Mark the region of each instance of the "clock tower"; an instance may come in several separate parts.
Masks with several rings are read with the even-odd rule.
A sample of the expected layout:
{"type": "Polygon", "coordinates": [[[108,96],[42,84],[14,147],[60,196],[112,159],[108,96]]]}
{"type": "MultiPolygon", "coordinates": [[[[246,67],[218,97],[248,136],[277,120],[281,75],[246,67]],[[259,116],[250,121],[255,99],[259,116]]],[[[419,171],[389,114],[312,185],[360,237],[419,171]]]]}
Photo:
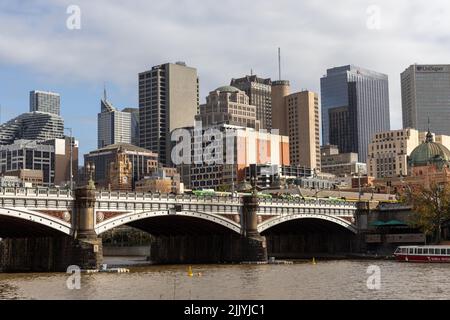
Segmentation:
{"type": "Polygon", "coordinates": [[[132,191],[132,164],[128,157],[122,148],[119,148],[114,162],[110,163],[109,174],[109,184],[111,190],[124,191],[132,191]]]}

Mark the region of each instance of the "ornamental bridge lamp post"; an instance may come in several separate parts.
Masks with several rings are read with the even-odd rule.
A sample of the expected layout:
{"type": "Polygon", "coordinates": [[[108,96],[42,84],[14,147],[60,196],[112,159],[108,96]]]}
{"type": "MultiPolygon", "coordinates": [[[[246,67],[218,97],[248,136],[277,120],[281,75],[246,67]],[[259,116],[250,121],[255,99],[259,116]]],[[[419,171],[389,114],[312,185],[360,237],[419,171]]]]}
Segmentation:
{"type": "Polygon", "coordinates": [[[75,189],[75,238],[90,238],[97,237],[95,230],[95,204],[96,200],[95,191],[95,184],[94,180],[95,164],[93,163],[86,163],[86,172],[89,176],[89,179],[87,185],[75,189]]]}

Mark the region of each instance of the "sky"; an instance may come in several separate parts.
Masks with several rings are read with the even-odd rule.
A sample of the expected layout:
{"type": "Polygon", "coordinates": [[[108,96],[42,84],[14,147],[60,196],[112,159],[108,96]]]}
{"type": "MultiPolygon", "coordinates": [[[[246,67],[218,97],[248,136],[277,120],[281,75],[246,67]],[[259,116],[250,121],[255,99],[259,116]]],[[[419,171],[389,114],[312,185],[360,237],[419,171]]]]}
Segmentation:
{"type": "Polygon", "coordinates": [[[70,127],[80,143],[81,154],[97,148],[97,114],[100,109],[100,99],[106,85],[109,100],[118,108],[138,106],[137,74],[154,66],[168,62],[184,61],[189,66],[197,68],[200,79],[200,98],[203,103],[208,92],[250,72],[262,77],[278,79],[278,65],[277,50],[281,46],[282,64],[282,78],[291,81],[292,91],[307,89],[320,93],[320,80],[328,68],[351,64],[387,74],[389,78],[391,129],[397,129],[402,127],[401,113],[400,73],[412,64],[445,64],[450,62],[450,2],[446,0],[339,0],[335,1],[327,0],[224,0],[220,1],[202,0],[69,0],[20,0],[0,0],[0,87],[1,123],[29,109],[29,91],[37,89],[61,93],[62,114],[66,127],[70,127]],[[76,5],[80,11],[80,28],[69,28],[75,20],[70,5],[76,5]]]}

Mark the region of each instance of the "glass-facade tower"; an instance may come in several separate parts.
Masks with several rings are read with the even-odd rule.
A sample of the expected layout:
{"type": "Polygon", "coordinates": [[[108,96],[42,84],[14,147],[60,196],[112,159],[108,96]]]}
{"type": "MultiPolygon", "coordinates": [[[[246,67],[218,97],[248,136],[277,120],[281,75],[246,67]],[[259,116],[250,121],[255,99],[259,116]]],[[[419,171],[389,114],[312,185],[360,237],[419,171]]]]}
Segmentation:
{"type": "Polygon", "coordinates": [[[322,145],[333,144],[338,146],[341,153],[356,152],[360,162],[365,162],[367,157],[368,145],[375,133],[390,130],[388,76],[383,74],[351,65],[327,69],[327,74],[321,78],[322,133],[322,145]],[[347,125],[340,125],[335,121],[342,121],[347,125]]]}

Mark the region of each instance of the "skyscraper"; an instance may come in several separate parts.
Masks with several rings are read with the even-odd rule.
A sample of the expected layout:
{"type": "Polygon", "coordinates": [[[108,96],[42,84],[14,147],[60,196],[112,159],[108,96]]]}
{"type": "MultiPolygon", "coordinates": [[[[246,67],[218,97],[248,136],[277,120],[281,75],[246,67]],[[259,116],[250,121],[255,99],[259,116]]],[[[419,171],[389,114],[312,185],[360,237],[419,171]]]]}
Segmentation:
{"type": "Polygon", "coordinates": [[[290,161],[292,165],[301,166],[320,171],[321,167],[320,144],[320,120],[318,94],[310,91],[303,91],[290,94],[290,85],[288,81],[274,81],[272,85],[272,105],[273,115],[272,130],[278,129],[280,135],[289,135],[290,161]]]}
{"type": "Polygon", "coordinates": [[[320,138],[320,120],[318,95],[310,91],[302,91],[287,96],[286,99],[287,118],[290,144],[290,158],[291,164],[296,165],[303,166],[320,171],[321,167],[320,138]]]}
{"type": "Polygon", "coordinates": [[[60,95],[56,93],[40,91],[35,90],[30,92],[30,112],[36,111],[50,113],[60,115],[60,95]]]}
{"type": "Polygon", "coordinates": [[[410,65],[401,75],[402,106],[403,120],[403,128],[415,128],[420,131],[425,131],[429,130],[437,134],[450,135],[450,65],[410,65]],[[430,120],[428,125],[428,119],[430,120]]]}
{"type": "Polygon", "coordinates": [[[265,129],[270,130],[272,127],[272,115],[271,92],[271,86],[272,82],[271,79],[264,79],[260,78],[255,75],[252,75],[237,79],[231,79],[231,85],[245,92],[249,98],[249,104],[256,107],[256,118],[260,121],[261,129],[265,129]]]}
{"type": "Polygon", "coordinates": [[[330,144],[337,145],[342,153],[356,152],[360,162],[365,162],[367,157],[368,145],[375,133],[390,130],[389,109],[389,98],[388,79],[387,75],[350,65],[327,69],[327,74],[321,78],[322,127],[322,145],[330,144]],[[340,124],[341,120],[345,125],[340,124]]]}
{"type": "Polygon", "coordinates": [[[64,136],[64,120],[58,115],[35,111],[35,112],[24,113],[16,117],[1,125],[0,126],[0,145],[5,145],[14,143],[15,140],[23,139],[30,140],[45,140],[63,138],[64,136]]]}
{"type": "Polygon", "coordinates": [[[138,118],[139,116],[138,109],[131,108],[127,108],[122,111],[117,110],[107,99],[105,94],[105,98],[101,100],[101,111],[98,115],[98,148],[102,148],[115,143],[124,143],[136,145],[138,144],[138,118]]]}
{"type": "Polygon", "coordinates": [[[197,70],[195,68],[187,67],[185,63],[179,62],[175,64],[169,63],[153,67],[151,70],[139,73],[139,143],[141,147],[148,149],[159,154],[159,158],[160,162],[166,165],[170,165],[170,155],[171,151],[170,132],[177,128],[192,126],[198,110],[199,101],[198,82],[197,70]]]}

